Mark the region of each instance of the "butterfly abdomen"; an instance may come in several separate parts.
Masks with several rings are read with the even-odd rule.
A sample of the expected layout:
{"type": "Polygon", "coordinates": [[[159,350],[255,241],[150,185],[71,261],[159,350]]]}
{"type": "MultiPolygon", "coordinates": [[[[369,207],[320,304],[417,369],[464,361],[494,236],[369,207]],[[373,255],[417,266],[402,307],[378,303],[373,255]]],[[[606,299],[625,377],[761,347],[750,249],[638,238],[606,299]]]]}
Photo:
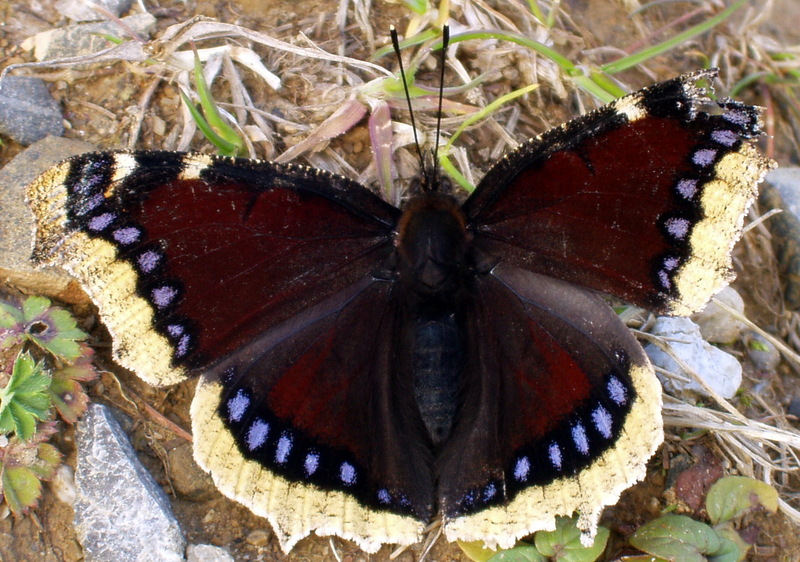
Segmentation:
{"type": "Polygon", "coordinates": [[[430,314],[422,314],[418,317],[414,331],[415,339],[413,354],[414,387],[415,399],[423,421],[434,446],[438,447],[449,438],[458,409],[460,375],[464,361],[464,351],[463,332],[457,324],[455,313],[442,312],[430,314]]]}

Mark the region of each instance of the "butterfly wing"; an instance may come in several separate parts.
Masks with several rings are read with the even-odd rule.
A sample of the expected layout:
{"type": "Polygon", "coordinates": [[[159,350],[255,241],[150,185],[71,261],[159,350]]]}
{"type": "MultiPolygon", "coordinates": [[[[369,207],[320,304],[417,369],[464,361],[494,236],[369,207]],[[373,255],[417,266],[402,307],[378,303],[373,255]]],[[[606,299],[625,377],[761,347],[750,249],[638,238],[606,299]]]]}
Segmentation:
{"type": "Polygon", "coordinates": [[[189,372],[203,370],[192,409],[196,461],[211,472],[221,490],[271,521],[285,551],[312,531],[349,537],[371,552],[385,542],[415,543],[434,506],[431,455],[413,399],[410,353],[404,353],[404,324],[391,276],[393,230],[399,211],[359,185],[339,176],[297,166],[174,153],[95,153],[73,158],[50,170],[30,187],[29,198],[37,219],[36,261],[68,268],[91,295],[114,338],[114,358],[154,385],[182,381],[189,372]]]}
{"type": "Polygon", "coordinates": [[[314,529],[318,535],[337,535],[354,541],[365,551],[374,552],[384,543],[410,544],[419,540],[424,524],[432,515],[434,496],[431,451],[414,400],[410,356],[404,343],[403,314],[394,296],[397,286],[384,281],[364,280],[284,323],[270,329],[201,378],[192,407],[195,456],[200,465],[211,472],[219,489],[270,521],[285,552],[314,529]]]}
{"type": "Polygon", "coordinates": [[[468,359],[463,373],[465,396],[457,426],[437,462],[441,509],[445,522],[445,533],[450,540],[483,540],[489,545],[512,546],[515,540],[536,530],[554,527],[555,516],[581,511],[581,528],[593,533],[601,508],[616,501],[622,491],[644,476],[645,464],[663,439],[660,386],[643,351],[624,324],[599,296],[569,283],[500,262],[488,275],[477,277],[474,299],[469,303],[468,359]]]}
{"type": "Polygon", "coordinates": [[[468,361],[463,374],[465,393],[457,427],[436,465],[440,480],[439,495],[447,537],[507,546],[532,531],[555,526],[555,516],[581,512],[580,528],[593,534],[601,509],[644,475],[645,464],[662,440],[660,386],[640,346],[604,301],[581,287],[609,293],[661,312],[687,314],[697,309],[730,280],[730,250],[741,231],[743,214],[753,199],[757,183],[774,163],[758,155],[748,140],[760,133],[757,109],[731,101],[719,104],[714,115],[698,109],[710,105],[694,83],[716,75],[706,70],[662,83],[628,96],[525,143],[490,170],[463,206],[478,263],[496,264],[477,277],[470,312],[468,361]]]}
{"type": "Polygon", "coordinates": [[[78,279],[96,304],[113,337],[115,359],[151,384],[171,384],[184,379],[187,372],[215,362],[282,321],[368,276],[391,254],[391,231],[399,211],[359,185],[344,178],[306,167],[167,152],[82,154],[51,169],[32,184],[27,194],[38,224],[33,258],[36,262],[64,267],[78,279]]]}
{"type": "Polygon", "coordinates": [[[661,313],[688,314],[703,306],[709,298],[731,280],[730,249],[740,235],[743,215],[755,196],[757,183],[774,163],[760,155],[748,140],[760,133],[757,109],[737,102],[711,103],[694,84],[700,79],[713,79],[717,71],[701,71],[655,85],[625,97],[523,144],[490,170],[464,206],[478,248],[515,265],[618,296],[661,313]],[[700,106],[716,108],[715,114],[699,111],[700,106]]]}

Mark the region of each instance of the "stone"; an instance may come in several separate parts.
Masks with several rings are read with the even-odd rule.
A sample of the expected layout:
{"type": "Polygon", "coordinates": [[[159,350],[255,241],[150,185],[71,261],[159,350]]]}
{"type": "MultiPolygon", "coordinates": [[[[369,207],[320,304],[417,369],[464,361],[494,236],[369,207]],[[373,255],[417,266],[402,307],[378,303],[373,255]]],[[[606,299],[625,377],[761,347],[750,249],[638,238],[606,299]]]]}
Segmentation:
{"type": "MultiPolygon", "coordinates": [[[[727,399],[732,398],[742,383],[742,367],[737,359],[703,340],[698,326],[688,318],[659,317],[653,326],[651,333],[662,338],[676,356],[697,374],[696,375],[718,394],[727,399]]],[[[680,367],[678,363],[657,345],[650,343],[645,346],[645,350],[654,365],[677,376],[667,376],[657,373],[667,391],[676,395],[696,394],[709,396],[702,385],[680,367]]]]}
{"type": "Polygon", "coordinates": [[[59,501],[73,506],[77,497],[77,492],[75,484],[74,471],[68,464],[62,464],[57,468],[55,476],[48,482],[49,487],[59,501]]]}
{"type": "Polygon", "coordinates": [[[234,558],[224,548],[206,544],[202,544],[198,545],[190,545],[187,549],[187,562],[234,562],[234,558]]]}
{"type": "Polygon", "coordinates": [[[50,135],[55,136],[61,136],[64,131],[64,126],[60,106],[52,97],[44,81],[34,77],[6,75],[0,82],[0,133],[23,145],[29,145],[50,135]]]}
{"type": "MultiPolygon", "coordinates": [[[[39,33],[23,41],[22,47],[27,50],[33,50],[34,56],[37,61],[53,60],[92,54],[114,46],[103,35],[120,36],[120,28],[118,23],[110,21],[79,24],[53,29],[39,33]]],[[[148,13],[143,13],[121,18],[124,25],[143,37],[148,37],[155,28],[156,18],[148,13]]]]}
{"type": "Polygon", "coordinates": [[[769,172],[760,188],[759,205],[763,213],[778,208],[784,211],[770,218],[767,225],[772,235],[772,243],[777,261],[784,295],[784,304],[788,310],[800,310],[800,167],[782,167],[769,172]]]}
{"type": "Polygon", "coordinates": [[[246,538],[246,542],[251,545],[257,547],[266,546],[269,540],[270,534],[266,530],[262,529],[257,529],[252,531],[248,534],[246,538]]]}
{"type": "Polygon", "coordinates": [[[193,459],[192,447],[191,443],[185,443],[168,451],[168,458],[170,470],[170,481],[179,497],[192,501],[206,501],[215,496],[217,492],[210,474],[202,470],[193,459]]]}
{"type": "Polygon", "coordinates": [[[772,343],[757,332],[751,332],[747,340],[747,353],[748,357],[759,371],[766,372],[771,372],[775,370],[780,362],[781,358],[780,353],[772,343]]]}
{"type": "MultiPolygon", "coordinates": [[[[108,19],[104,12],[93,8],[86,2],[82,0],[61,0],[55,3],[55,8],[59,13],[68,18],[75,21],[95,21],[108,19]]],[[[91,3],[100,7],[107,12],[119,17],[130,9],[133,0],[92,0],[91,3]]]]}
{"type": "Polygon", "coordinates": [[[91,404],[87,412],[78,424],[77,437],[77,469],[75,474],[77,497],[74,506],[75,513],[74,524],[87,561],[114,560],[118,562],[131,562],[143,560],[182,561],[186,543],[185,539],[164,492],[139,461],[127,437],[107,407],[100,404],[91,404]]]}
{"type": "MultiPolygon", "coordinates": [[[[691,319],[699,326],[702,337],[706,342],[727,344],[739,339],[743,332],[747,329],[747,325],[712,300],[700,311],[692,315],[691,319]]],[[[744,302],[741,296],[732,287],[727,286],[714,297],[729,307],[744,315],[744,302]]]]}
{"type": "Polygon", "coordinates": [[[83,294],[76,283],[64,272],[55,268],[35,269],[29,260],[33,245],[33,230],[34,218],[25,200],[26,186],[48,168],[70,156],[93,150],[93,144],[56,137],[48,137],[30,146],[17,156],[0,171],[0,209],[4,211],[0,215],[0,280],[7,284],[26,288],[29,292],[57,298],[69,302],[76,302],[83,294]]]}

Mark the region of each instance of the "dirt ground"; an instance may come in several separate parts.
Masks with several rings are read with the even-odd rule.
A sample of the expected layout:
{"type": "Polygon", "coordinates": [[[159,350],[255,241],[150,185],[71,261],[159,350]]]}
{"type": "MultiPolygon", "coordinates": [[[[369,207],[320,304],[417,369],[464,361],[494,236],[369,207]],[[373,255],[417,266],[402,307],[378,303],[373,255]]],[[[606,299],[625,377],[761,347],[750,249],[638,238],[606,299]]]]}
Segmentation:
{"type": "MultiPolygon", "coordinates": [[[[194,465],[187,441],[148,413],[148,406],[164,415],[171,423],[187,431],[190,427],[189,408],[195,381],[164,389],[151,388],[112,362],[108,336],[86,300],[73,309],[96,341],[103,376],[88,389],[92,399],[113,405],[132,417],[130,437],[144,463],[169,495],[189,542],[225,546],[237,560],[280,560],[317,561],[337,559],[410,562],[420,559],[425,545],[416,545],[393,558],[389,548],[368,556],[346,540],[311,537],[302,541],[289,557],[282,554],[266,522],[215,490],[209,478],[194,465]]],[[[173,148],[180,115],[179,92],[168,76],[155,77],[125,62],[90,68],[26,71],[47,79],[70,127],[65,136],[87,140],[103,148],[173,148]],[[133,139],[134,107],[147,109],[138,135],[133,139]]],[[[368,60],[373,42],[358,25],[350,24],[343,37],[333,23],[339,2],[322,0],[252,0],[237,2],[159,2],[151,11],[158,19],[156,37],[171,25],[200,14],[267,33],[284,40],[301,42],[301,33],[329,52],[337,52],[341,44],[349,57],[368,60]]],[[[691,434],[669,427],[665,445],[650,465],[650,477],[625,493],[619,504],[606,510],[602,522],[613,530],[608,560],[633,552],[624,540],[637,526],[658,516],[669,503],[668,493],[679,456],[689,466],[718,465],[727,469],[724,453],[710,434],[691,434]]],[[[553,30],[554,46],[573,60],[584,61],[585,52],[602,59],[603,45],[635,49],[636,39],[650,45],[687,27],[686,23],[659,33],[661,26],[679,19],[680,9],[667,7],[636,22],[625,15],[622,1],[568,0],[561,3],[566,15],[553,30]]],[[[82,553],[72,528],[72,510],[47,493],[39,506],[26,518],[0,520],[0,558],[10,560],[81,560],[82,553]]],[[[791,341],[792,314],[780,303],[773,258],[762,241],[747,238],[736,254],[740,274],[736,287],[746,300],[749,317],[774,334],[791,341]]],[[[311,126],[324,119],[324,111],[303,113],[303,107],[313,106],[318,92],[296,60],[258,47],[257,51],[285,77],[285,88],[278,93],[248,83],[254,105],[281,109],[294,120],[306,118],[311,126]]],[[[37,32],[64,25],[49,3],[0,2],[0,66],[33,60],[19,45],[23,39],[37,32]]],[[[745,362],[744,396],[758,388],[759,400],[736,402],[738,409],[752,419],[768,419],[776,412],[784,412],[790,397],[800,395],[797,372],[782,364],[776,372],[760,373],[747,363],[741,346],[735,350],[745,362]]],[[[536,134],[582,112],[573,91],[562,91],[554,80],[519,102],[520,116],[514,136],[517,140],[536,134]]],[[[797,528],[783,515],[756,514],[742,524],[755,546],[750,555],[751,560],[791,560],[800,550],[797,528]]],[[[621,76],[637,87],[703,66],[709,51],[717,48],[721,37],[735,43],[736,37],[719,35],[716,46],[700,38],[647,62],[650,76],[631,70],[621,76]]],[[[770,156],[784,163],[797,163],[796,111],[772,109],[783,100],[763,87],[744,90],[743,100],[769,106],[770,156]]],[[[366,124],[362,123],[335,140],[324,150],[337,152],[357,173],[367,168],[371,160],[366,124]]],[[[523,86],[530,79],[531,56],[502,45],[509,68],[500,77],[487,81],[485,93],[493,95],[523,86]]],[[[477,175],[497,156],[498,132],[483,126],[462,137],[477,175]]],[[[391,23],[402,29],[409,16],[402,4],[374,3],[369,22],[377,37],[385,38],[391,23]]],[[[255,144],[260,157],[277,155],[303,137],[305,132],[277,123],[275,139],[255,144]]],[[[787,23],[792,16],[775,17],[760,24],[761,32],[780,44],[797,45],[797,30],[787,23]]],[[[427,561],[467,560],[458,547],[439,539],[427,555],[427,561]]],[[[74,467],[74,429],[64,426],[55,443],[74,467]]],[[[777,482],[786,500],[799,507],[791,491],[799,489],[796,474],[777,482]]],[[[465,47],[462,52],[468,68],[483,73],[481,55],[465,47]]],[[[0,149],[0,166],[7,163],[23,148],[5,140],[0,149]]],[[[423,65],[417,82],[437,84],[436,75],[423,65]]],[[[197,133],[190,147],[203,152],[214,149],[197,133]]],[[[773,7],[774,15],[798,8],[788,0],[773,7]]],[[[215,87],[215,98],[225,101],[225,84],[215,87]]],[[[745,62],[722,59],[721,64],[743,67],[745,62]]],[[[691,23],[710,17],[701,11],[691,23]]]]}

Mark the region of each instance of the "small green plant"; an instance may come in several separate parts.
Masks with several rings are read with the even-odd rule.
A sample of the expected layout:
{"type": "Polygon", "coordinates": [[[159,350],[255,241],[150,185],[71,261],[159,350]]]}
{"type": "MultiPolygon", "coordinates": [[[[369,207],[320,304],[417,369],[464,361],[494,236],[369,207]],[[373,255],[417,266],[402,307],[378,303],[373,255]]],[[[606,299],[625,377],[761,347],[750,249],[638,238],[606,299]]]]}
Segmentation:
{"type": "Polygon", "coordinates": [[[194,57],[194,79],[202,112],[197,108],[187,95],[181,89],[180,94],[193,119],[206,138],[225,156],[242,156],[245,148],[245,142],[242,136],[232,127],[223,118],[213,98],[208,84],[205,78],[199,57],[195,50],[194,57]]]}
{"type": "Polygon", "coordinates": [[[750,478],[738,476],[729,476],[719,480],[710,488],[706,498],[706,509],[711,525],[698,521],[684,515],[667,514],[640,527],[629,539],[630,544],[642,551],[664,560],[698,562],[709,560],[716,562],[734,562],[746,559],[750,546],[740,536],[734,526],[733,520],[758,507],[774,513],[778,507],[778,493],[774,488],[763,482],[750,478]]]}
{"type": "Polygon", "coordinates": [[[49,374],[43,371],[41,363],[37,363],[28,352],[21,352],[14,363],[11,376],[6,386],[0,392],[0,431],[3,435],[14,434],[24,441],[30,441],[36,431],[38,421],[47,421],[50,416],[50,401],[48,391],[52,379],[49,374]]]}
{"type": "Polygon", "coordinates": [[[17,305],[0,301],[0,418],[0,490],[9,509],[16,514],[23,514],[36,505],[42,493],[42,482],[53,477],[62,459],[61,452],[47,442],[57,429],[56,414],[67,423],[74,423],[85,411],[89,400],[80,383],[96,379],[97,373],[92,365],[93,351],[82,341],[87,335],[78,328],[74,318],[65,310],[53,306],[47,298],[32,296],[17,305]]]}
{"type": "Polygon", "coordinates": [[[459,542],[460,549],[474,562],[544,562],[548,560],[555,560],[561,562],[593,562],[603,554],[611,531],[604,527],[598,527],[597,534],[591,546],[584,546],[581,541],[581,532],[577,527],[577,518],[556,517],[556,529],[552,531],[537,531],[533,537],[533,544],[521,541],[511,549],[496,551],[485,548],[482,542],[465,543],[459,542]]]}

